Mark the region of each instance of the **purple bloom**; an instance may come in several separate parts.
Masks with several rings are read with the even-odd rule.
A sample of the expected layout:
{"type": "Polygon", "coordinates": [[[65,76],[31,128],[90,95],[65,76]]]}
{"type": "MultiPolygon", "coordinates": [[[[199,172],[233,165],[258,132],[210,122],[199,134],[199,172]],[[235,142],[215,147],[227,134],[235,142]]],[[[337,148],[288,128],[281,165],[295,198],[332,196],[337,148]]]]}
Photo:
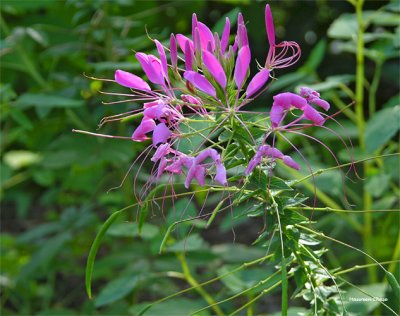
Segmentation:
{"type": "Polygon", "coordinates": [[[205,77],[205,76],[199,74],[193,71],[185,71],[184,74],[184,78],[192,84],[197,88],[207,94],[216,98],[216,91],[214,87],[212,85],[205,77]]]}
{"type": "Polygon", "coordinates": [[[250,50],[248,46],[243,46],[239,51],[235,66],[234,74],[234,78],[236,85],[239,89],[241,88],[244,82],[248,72],[250,63],[251,55],[250,50]]]}
{"type": "Polygon", "coordinates": [[[174,35],[175,34],[171,34],[170,39],[170,55],[172,67],[176,70],[177,68],[177,56],[178,58],[177,50],[177,46],[176,39],[174,35]]]}
{"type": "Polygon", "coordinates": [[[148,55],[138,52],[140,53],[136,53],[136,57],[140,63],[141,65],[143,70],[149,79],[149,80],[155,84],[165,85],[164,78],[164,76],[160,60],[156,57],[153,55],[148,55]]]}
{"type": "Polygon", "coordinates": [[[224,54],[228,45],[230,32],[230,21],[228,17],[226,17],[226,21],[222,35],[221,40],[221,50],[222,54],[224,54]]]}
{"type": "Polygon", "coordinates": [[[154,130],[154,129],[156,125],[154,120],[150,118],[144,117],[142,120],[141,124],[138,126],[132,135],[132,140],[140,142],[144,141],[148,139],[150,139],[145,135],[148,133],[154,130]]]}
{"type": "Polygon", "coordinates": [[[215,56],[211,53],[207,51],[203,50],[202,60],[207,69],[218,83],[220,84],[223,89],[225,89],[227,81],[227,79],[224,70],[219,62],[215,56]]]}
{"type": "Polygon", "coordinates": [[[249,84],[246,91],[246,97],[249,98],[261,89],[269,79],[269,70],[265,68],[264,68],[256,74],[252,79],[249,84]]]}
{"type": "Polygon", "coordinates": [[[153,145],[156,146],[161,143],[166,143],[168,139],[171,135],[172,134],[168,127],[167,127],[165,123],[160,123],[154,128],[153,135],[153,145]]]}
{"type": "Polygon", "coordinates": [[[157,40],[155,40],[156,45],[160,58],[162,69],[164,77],[168,80],[168,71],[167,60],[164,48],[161,43],[157,40]]]}
{"type": "Polygon", "coordinates": [[[116,70],[115,75],[115,81],[119,84],[126,87],[139,90],[150,92],[151,90],[150,86],[141,78],[131,73],[120,70],[116,70]]]}

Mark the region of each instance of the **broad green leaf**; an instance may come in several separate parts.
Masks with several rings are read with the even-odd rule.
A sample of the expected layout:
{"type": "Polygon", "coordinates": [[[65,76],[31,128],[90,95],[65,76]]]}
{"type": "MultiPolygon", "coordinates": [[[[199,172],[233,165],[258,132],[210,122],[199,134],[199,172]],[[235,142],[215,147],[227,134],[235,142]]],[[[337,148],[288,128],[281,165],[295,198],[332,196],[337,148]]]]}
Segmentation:
{"type": "Polygon", "coordinates": [[[363,293],[356,288],[351,288],[343,295],[346,308],[348,312],[353,313],[357,315],[367,315],[376,308],[380,304],[378,300],[374,300],[374,298],[381,299],[385,299],[385,292],[387,288],[387,285],[383,283],[378,283],[362,286],[358,286],[361,290],[369,294],[369,295],[363,293]]]}
{"type": "MultiPolygon", "coordinates": [[[[233,293],[238,293],[246,289],[248,287],[247,286],[246,282],[239,277],[240,273],[236,273],[234,274],[229,274],[222,278],[221,280],[229,290],[233,293]]],[[[218,276],[219,276],[223,275],[230,271],[231,269],[225,266],[224,266],[217,270],[218,276]]]]}
{"type": "MultiPolygon", "coordinates": [[[[206,306],[206,303],[182,298],[175,298],[161,303],[155,304],[150,303],[144,307],[141,305],[138,311],[136,308],[131,310],[135,313],[132,315],[158,316],[165,315],[172,316],[185,316],[190,315],[197,310],[202,308],[206,306]]],[[[207,316],[211,314],[206,310],[199,313],[194,314],[197,316],[207,316]]]]}
{"type": "Polygon", "coordinates": [[[396,105],[395,107],[381,110],[378,112],[367,122],[365,132],[366,147],[368,152],[371,153],[383,146],[399,131],[400,127],[400,105],[396,105]]]}
{"type": "Polygon", "coordinates": [[[170,246],[167,249],[167,251],[172,252],[187,252],[200,250],[205,248],[206,244],[202,238],[197,234],[191,234],[190,236],[186,237],[170,246]]]}
{"type": "Polygon", "coordinates": [[[328,36],[333,38],[346,39],[355,39],[355,37],[357,33],[358,26],[357,25],[357,20],[355,14],[344,13],[335,20],[330,26],[328,30],[328,36]]]}
{"type": "Polygon", "coordinates": [[[367,182],[365,188],[373,197],[378,197],[382,196],[383,192],[384,194],[389,187],[390,175],[384,174],[378,174],[367,179],[367,182]]]}
{"type": "Polygon", "coordinates": [[[385,271],[388,282],[391,287],[396,298],[399,303],[400,301],[400,286],[398,281],[392,273],[388,271],[385,271]]]}
{"type": "Polygon", "coordinates": [[[123,276],[119,278],[115,279],[110,282],[104,287],[96,298],[94,302],[96,307],[100,307],[106,305],[116,302],[118,300],[123,298],[133,291],[138,284],[143,278],[139,275],[133,274],[135,275],[131,275],[123,276]]]}
{"type": "Polygon", "coordinates": [[[14,104],[17,106],[24,108],[34,106],[32,107],[55,108],[81,107],[85,104],[83,100],[77,100],[64,97],[57,95],[43,94],[39,93],[35,94],[31,93],[25,93],[16,100],[14,104]]]}
{"type": "Polygon", "coordinates": [[[326,45],[326,40],[322,38],[315,46],[311,52],[306,62],[303,67],[309,70],[315,71],[321,63],[324,57],[325,57],[326,45]]]}

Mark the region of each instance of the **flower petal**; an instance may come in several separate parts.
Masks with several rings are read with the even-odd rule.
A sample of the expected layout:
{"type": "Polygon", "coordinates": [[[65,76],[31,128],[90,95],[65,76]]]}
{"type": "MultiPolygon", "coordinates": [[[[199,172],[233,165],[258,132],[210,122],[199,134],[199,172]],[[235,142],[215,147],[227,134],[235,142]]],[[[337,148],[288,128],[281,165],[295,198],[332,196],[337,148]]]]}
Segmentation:
{"type": "Polygon", "coordinates": [[[246,96],[247,98],[251,97],[251,96],[262,88],[268,80],[269,78],[269,70],[265,68],[264,68],[254,76],[250,82],[247,88],[246,92],[246,96]]]}
{"type": "Polygon", "coordinates": [[[216,98],[216,91],[214,87],[212,85],[205,77],[205,76],[199,74],[193,71],[185,71],[184,74],[184,78],[191,83],[197,88],[207,94],[216,98]]]}
{"type": "Polygon", "coordinates": [[[194,49],[194,45],[192,40],[191,40],[187,37],[181,34],[177,34],[176,36],[176,40],[177,40],[179,46],[183,53],[185,52],[185,46],[187,41],[188,41],[190,46],[191,46],[192,50],[194,49]]]}
{"type": "Polygon", "coordinates": [[[155,40],[155,41],[160,58],[163,74],[166,79],[168,79],[168,69],[166,56],[164,48],[162,44],[157,40],[155,40]]]}
{"type": "Polygon", "coordinates": [[[265,10],[265,19],[266,29],[268,40],[270,46],[274,46],[275,44],[275,35],[273,18],[271,10],[269,4],[267,4],[265,10]]]}
{"type": "Polygon", "coordinates": [[[224,70],[221,65],[217,58],[211,53],[205,50],[203,50],[202,58],[203,62],[207,69],[218,83],[220,84],[223,89],[225,89],[227,81],[227,79],[224,70]]]}
{"type": "Polygon", "coordinates": [[[168,139],[171,135],[172,134],[171,132],[165,124],[166,123],[160,123],[154,128],[153,135],[153,145],[156,146],[161,143],[166,143],[168,139]]]}
{"type": "Polygon", "coordinates": [[[174,69],[178,68],[177,67],[177,60],[178,56],[177,51],[177,46],[176,39],[174,35],[175,34],[171,34],[170,39],[170,53],[171,63],[174,69]]]}
{"type": "Polygon", "coordinates": [[[305,118],[312,121],[315,124],[320,126],[324,124],[325,120],[320,113],[311,106],[309,105],[306,106],[303,111],[304,115],[305,118]]]}
{"type": "Polygon", "coordinates": [[[283,163],[292,168],[296,170],[300,170],[300,166],[289,156],[285,155],[282,159],[283,163]]]}
{"type": "Polygon", "coordinates": [[[186,70],[193,70],[193,61],[194,57],[193,52],[188,41],[186,41],[185,45],[185,49],[184,53],[185,57],[185,66],[186,70]]]}
{"type": "Polygon", "coordinates": [[[270,120],[272,124],[272,127],[276,128],[280,124],[283,117],[284,108],[278,104],[274,102],[271,108],[270,115],[270,120]]]}
{"type": "Polygon", "coordinates": [[[216,165],[216,174],[214,178],[214,180],[222,185],[227,185],[227,181],[226,170],[223,164],[221,163],[216,165]]]}
{"type": "Polygon", "coordinates": [[[241,88],[247,75],[249,68],[251,56],[251,54],[250,50],[248,46],[243,46],[239,51],[235,66],[234,74],[234,78],[237,88],[241,88]]]}
{"type": "Polygon", "coordinates": [[[136,57],[140,63],[144,72],[151,82],[162,85],[164,84],[164,80],[162,72],[161,63],[159,59],[152,55],[147,55],[143,53],[140,52],[135,54],[136,57]]]}
{"type": "Polygon", "coordinates": [[[229,41],[230,31],[230,21],[228,17],[226,17],[226,22],[223,31],[221,39],[221,50],[222,54],[224,54],[228,45],[229,41]]]}
{"type": "Polygon", "coordinates": [[[207,49],[207,48],[209,44],[207,43],[211,43],[211,48],[213,52],[215,48],[215,44],[213,34],[209,28],[203,23],[202,22],[198,22],[197,25],[199,32],[202,50],[207,49]]]}
{"type": "Polygon", "coordinates": [[[137,141],[141,142],[146,140],[149,139],[146,135],[146,133],[153,131],[156,125],[154,120],[146,117],[144,117],[141,122],[141,123],[135,130],[132,135],[132,139],[135,141],[137,141]]]}
{"type": "Polygon", "coordinates": [[[125,71],[120,70],[116,70],[115,75],[115,81],[119,84],[126,87],[139,90],[150,92],[151,90],[150,86],[141,78],[135,75],[125,71]]]}

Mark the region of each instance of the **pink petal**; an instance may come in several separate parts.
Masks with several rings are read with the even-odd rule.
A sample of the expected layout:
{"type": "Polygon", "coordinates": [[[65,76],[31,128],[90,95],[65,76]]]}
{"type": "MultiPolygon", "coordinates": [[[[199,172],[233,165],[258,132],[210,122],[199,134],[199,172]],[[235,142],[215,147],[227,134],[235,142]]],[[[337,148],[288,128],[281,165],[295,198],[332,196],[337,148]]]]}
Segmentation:
{"type": "Polygon", "coordinates": [[[185,45],[185,49],[184,53],[185,57],[185,64],[186,70],[193,70],[193,59],[194,57],[193,52],[191,49],[190,45],[188,41],[186,41],[185,45]]]}
{"type": "Polygon", "coordinates": [[[247,30],[244,24],[238,26],[238,45],[239,47],[248,46],[249,44],[248,39],[247,30]]]}
{"type": "Polygon", "coordinates": [[[216,98],[216,91],[214,87],[211,84],[205,77],[205,76],[199,74],[193,71],[185,71],[184,74],[184,78],[191,83],[197,88],[207,94],[216,98]]]}
{"type": "Polygon", "coordinates": [[[205,184],[205,175],[206,171],[204,167],[202,166],[196,166],[195,173],[195,177],[198,182],[200,186],[204,186],[205,184]]]}
{"type": "Polygon", "coordinates": [[[222,35],[221,40],[221,50],[222,54],[224,54],[228,45],[230,33],[230,21],[228,17],[226,17],[226,21],[222,35]]]}
{"type": "Polygon", "coordinates": [[[282,159],[284,155],[283,156],[282,152],[275,148],[267,145],[266,144],[267,148],[265,148],[264,153],[265,156],[270,156],[268,157],[282,159]]]}
{"type": "Polygon", "coordinates": [[[300,170],[300,166],[289,156],[285,155],[282,160],[284,164],[285,164],[290,167],[296,170],[300,170]]]}
{"type": "Polygon", "coordinates": [[[323,125],[325,121],[325,120],[317,110],[316,110],[312,107],[308,105],[308,106],[304,108],[304,117],[309,120],[311,120],[314,124],[319,125],[323,125]]]}
{"type": "Polygon", "coordinates": [[[141,123],[135,130],[132,135],[132,139],[135,141],[137,141],[141,142],[147,140],[148,138],[146,135],[146,133],[153,131],[156,125],[154,120],[149,118],[144,117],[141,122],[141,123]]]}
{"type": "Polygon", "coordinates": [[[227,181],[226,170],[223,164],[222,163],[217,165],[216,166],[216,175],[214,178],[214,180],[222,185],[227,185],[227,181]]]}
{"type": "Polygon", "coordinates": [[[207,69],[218,83],[220,84],[223,89],[225,89],[227,81],[227,79],[224,70],[218,60],[214,55],[207,51],[203,50],[203,62],[207,69]]]}
{"type": "Polygon", "coordinates": [[[195,30],[198,26],[198,23],[197,16],[194,12],[192,15],[192,38],[194,42],[195,37],[194,32],[195,34],[195,30]]]}
{"type": "Polygon", "coordinates": [[[265,68],[264,68],[254,76],[250,82],[247,88],[246,93],[246,97],[250,97],[255,93],[259,91],[265,84],[268,81],[269,77],[269,70],[265,68]]]}
{"type": "Polygon", "coordinates": [[[251,56],[251,54],[250,50],[248,46],[243,46],[239,51],[235,66],[234,74],[234,78],[237,88],[241,88],[247,75],[249,68],[251,56]]]}
{"type": "Polygon", "coordinates": [[[271,108],[270,115],[270,120],[272,124],[272,127],[276,128],[280,124],[283,117],[284,108],[276,103],[274,102],[271,108]]]}
{"type": "Polygon", "coordinates": [[[247,168],[246,169],[245,174],[248,175],[253,171],[256,166],[260,164],[261,160],[261,157],[257,157],[257,155],[255,155],[250,161],[247,168]]]}
{"type": "Polygon", "coordinates": [[[189,42],[189,46],[190,44],[192,50],[194,49],[194,45],[192,41],[193,40],[191,40],[185,36],[181,34],[177,34],[176,37],[176,39],[180,48],[183,51],[181,52],[185,52],[185,46],[187,41],[189,42]]]}
{"type": "Polygon", "coordinates": [[[202,49],[206,49],[208,45],[209,41],[211,44],[211,48],[213,52],[215,48],[214,38],[213,35],[211,31],[204,23],[200,22],[198,22],[197,25],[199,32],[201,44],[202,49]]]}
{"type": "Polygon", "coordinates": [[[174,35],[175,34],[171,34],[170,39],[170,53],[171,63],[174,69],[178,68],[177,67],[177,59],[178,55],[177,52],[177,46],[176,39],[174,35]]]}
{"type": "Polygon", "coordinates": [[[285,109],[289,109],[293,106],[297,108],[302,110],[303,109],[308,105],[306,100],[298,95],[290,92],[285,92],[277,95],[273,97],[274,101],[274,104],[276,104],[284,108],[285,109]]]}
{"type": "Polygon", "coordinates": [[[212,148],[207,148],[198,154],[198,155],[195,159],[195,163],[198,164],[199,164],[209,157],[211,157],[215,163],[220,163],[220,156],[216,150],[212,148]]]}
{"type": "Polygon", "coordinates": [[[155,153],[151,159],[151,161],[155,162],[159,160],[163,157],[169,154],[170,150],[170,144],[166,143],[161,145],[157,148],[157,149],[155,153]]]}
{"type": "Polygon", "coordinates": [[[140,53],[136,53],[136,57],[139,61],[141,65],[143,70],[151,82],[163,85],[164,83],[161,66],[159,59],[152,55],[148,55],[138,52],[140,53]]]}
{"type": "Polygon", "coordinates": [[[152,90],[151,89],[147,83],[141,78],[131,73],[120,70],[116,70],[115,75],[115,81],[119,84],[126,87],[139,90],[150,92],[152,90]]]}
{"type": "Polygon", "coordinates": [[[330,107],[330,104],[326,101],[322,99],[316,98],[314,99],[310,99],[310,102],[313,103],[318,106],[322,108],[326,111],[328,111],[330,107]]]}
{"type": "Polygon", "coordinates": [[[265,19],[266,29],[268,40],[270,47],[275,45],[275,35],[273,19],[271,9],[270,11],[270,7],[267,3],[265,11],[265,19]]]}
{"type": "Polygon", "coordinates": [[[202,105],[201,101],[197,98],[193,96],[189,95],[182,94],[181,97],[181,98],[183,101],[193,105],[202,105]]]}
{"type": "Polygon", "coordinates": [[[166,123],[160,123],[154,128],[153,135],[153,145],[156,146],[161,143],[166,143],[168,139],[171,135],[172,134],[171,132],[165,124],[166,123]]]}
{"type": "Polygon", "coordinates": [[[168,71],[167,60],[164,48],[161,43],[157,40],[155,40],[155,41],[160,58],[161,63],[164,77],[167,79],[168,79],[168,71]]]}

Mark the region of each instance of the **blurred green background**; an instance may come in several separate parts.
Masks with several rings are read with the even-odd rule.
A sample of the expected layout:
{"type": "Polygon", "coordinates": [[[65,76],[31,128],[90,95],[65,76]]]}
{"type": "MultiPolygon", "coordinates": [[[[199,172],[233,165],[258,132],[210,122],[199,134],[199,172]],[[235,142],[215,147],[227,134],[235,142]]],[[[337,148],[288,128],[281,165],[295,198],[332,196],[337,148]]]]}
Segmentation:
{"type": "MultiPolygon", "coordinates": [[[[88,79],[83,75],[112,79],[116,68],[141,74],[133,51],[154,51],[153,43],[146,37],[146,32],[160,40],[168,40],[170,32],[190,34],[191,12],[196,12],[200,20],[220,31],[225,15],[235,16],[240,9],[247,23],[254,58],[262,62],[268,49],[266,38],[263,13],[265,1],[197,1],[71,0],[61,1],[39,0],[12,1],[2,0],[1,5],[1,156],[1,274],[0,278],[2,315],[136,315],[138,304],[165,296],[185,287],[185,283],[166,277],[165,271],[181,271],[172,247],[166,255],[158,256],[158,248],[171,217],[164,219],[157,209],[140,237],[136,225],[123,221],[114,225],[107,235],[96,262],[94,274],[94,300],[88,300],[84,288],[84,272],[87,253],[99,227],[111,213],[135,202],[132,188],[136,165],[121,188],[107,192],[111,188],[119,186],[130,166],[145,145],[128,141],[97,138],[71,133],[73,128],[95,132],[102,117],[126,111],[140,105],[130,104],[105,105],[101,103],[118,100],[98,91],[127,92],[116,85],[88,79]]],[[[341,15],[354,13],[352,6],[344,1],[274,1],[270,2],[275,20],[277,36],[280,40],[295,40],[301,45],[303,57],[295,67],[277,72],[278,81],[254,107],[267,110],[273,93],[284,90],[291,91],[301,84],[323,83],[319,87],[324,96],[333,102],[336,111],[353,100],[342,84],[354,89],[355,60],[349,34],[354,18],[341,15]]],[[[368,131],[372,138],[368,153],[355,152],[360,157],[398,152],[397,142],[392,138],[398,131],[398,109],[399,65],[398,61],[399,31],[396,1],[367,1],[364,9],[388,14],[369,23],[368,30],[371,35],[366,63],[366,90],[374,89],[374,77],[377,86],[371,100],[366,97],[365,114],[372,122],[368,131]],[[371,109],[370,102],[377,105],[371,109]]],[[[222,261],[227,266],[262,256],[265,250],[247,246],[254,240],[261,225],[250,221],[235,222],[236,240],[234,244],[231,230],[232,222],[228,216],[215,227],[191,234],[187,246],[191,265],[203,280],[210,278],[222,261]]],[[[398,161],[396,157],[374,164],[373,173],[366,178],[377,209],[398,208],[398,161]]],[[[392,260],[397,238],[398,215],[374,214],[374,229],[373,254],[379,261],[392,260]]],[[[361,237],[340,217],[334,214],[321,217],[318,227],[331,235],[362,247],[361,237]]],[[[152,309],[149,315],[177,315],[203,303],[195,294],[181,297],[152,309]]],[[[343,191],[336,173],[319,178],[318,187],[340,205],[343,201],[343,191]]],[[[359,253],[339,250],[328,256],[330,265],[348,267],[366,261],[359,253]]],[[[334,166],[333,158],[322,154],[311,143],[293,140],[306,148],[314,166],[334,166]]],[[[132,122],[112,124],[101,129],[100,133],[130,136],[135,126],[132,122]]],[[[264,312],[279,311],[279,291],[265,299],[264,312]]],[[[357,148],[358,131],[348,115],[343,115],[342,121],[357,148]]],[[[342,159],[346,160],[342,145],[330,135],[319,133],[342,159]]],[[[248,275],[224,285],[234,292],[235,286],[245,286],[254,276],[248,275]]],[[[350,201],[359,205],[360,186],[359,182],[350,185],[350,201]]],[[[349,277],[358,284],[372,283],[364,272],[349,277]]],[[[201,203],[201,197],[196,201],[181,200],[182,205],[192,203],[194,213],[201,203]]],[[[184,228],[176,237],[176,245],[181,242],[188,228],[184,228]]],[[[144,171],[138,178],[143,185],[148,176],[144,171]]],[[[136,215],[133,210],[125,219],[134,220],[136,215]]],[[[376,307],[372,302],[372,307],[365,303],[366,313],[376,307]]],[[[384,297],[385,286],[378,289],[384,297]]],[[[255,269],[252,274],[266,273],[255,269]]]]}

